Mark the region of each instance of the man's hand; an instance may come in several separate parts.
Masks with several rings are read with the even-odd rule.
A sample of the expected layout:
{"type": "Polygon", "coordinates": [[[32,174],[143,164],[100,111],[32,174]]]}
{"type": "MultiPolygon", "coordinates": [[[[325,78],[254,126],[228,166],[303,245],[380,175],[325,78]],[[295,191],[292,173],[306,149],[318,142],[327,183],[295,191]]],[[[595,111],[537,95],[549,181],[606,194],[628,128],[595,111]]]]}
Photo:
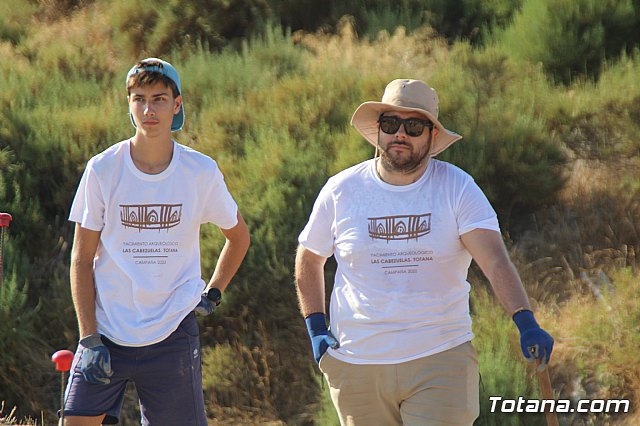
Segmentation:
{"type": "Polygon", "coordinates": [[[317,363],[319,363],[322,356],[330,346],[333,350],[339,348],[339,343],[327,328],[326,323],[325,315],[319,312],[311,314],[305,318],[307,328],[311,341],[314,357],[317,363]]]}
{"type": "Polygon", "coordinates": [[[113,372],[111,368],[110,355],[108,348],[102,343],[101,334],[95,333],[81,339],[80,343],[83,347],[80,360],[80,369],[86,381],[96,384],[109,384],[113,372]]]}
{"type": "Polygon", "coordinates": [[[204,292],[201,296],[201,300],[195,308],[194,311],[198,314],[205,316],[212,314],[220,304],[221,302],[222,295],[220,290],[216,288],[212,287],[204,292]]]}
{"type": "Polygon", "coordinates": [[[518,328],[520,333],[520,339],[521,349],[525,358],[530,362],[534,362],[537,358],[542,361],[536,370],[543,371],[550,359],[554,342],[551,336],[537,324],[533,314],[530,310],[521,310],[513,315],[513,320],[518,328]]]}
{"type": "Polygon", "coordinates": [[[217,305],[211,301],[203,294],[200,301],[196,307],[195,307],[194,311],[198,314],[205,316],[209,315],[213,313],[217,307],[217,305]]]}

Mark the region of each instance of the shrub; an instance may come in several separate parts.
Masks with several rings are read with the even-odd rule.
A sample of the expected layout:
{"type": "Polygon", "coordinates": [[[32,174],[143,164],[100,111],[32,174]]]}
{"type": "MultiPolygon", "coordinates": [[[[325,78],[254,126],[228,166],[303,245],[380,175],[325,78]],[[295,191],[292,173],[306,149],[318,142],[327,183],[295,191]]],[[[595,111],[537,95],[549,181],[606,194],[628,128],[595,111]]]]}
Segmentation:
{"type": "Polygon", "coordinates": [[[207,400],[208,407],[214,410],[215,417],[241,416],[249,419],[255,417],[272,420],[276,418],[275,411],[272,405],[272,397],[270,393],[269,373],[267,363],[264,357],[264,352],[257,349],[253,351],[246,347],[238,345],[220,344],[203,351],[203,386],[207,400]]]}
{"type": "Polygon", "coordinates": [[[532,0],[525,2],[521,11],[516,16],[512,25],[505,30],[498,38],[500,44],[505,46],[511,56],[524,59],[534,63],[541,62],[549,74],[556,80],[566,84],[584,76],[594,79],[598,78],[606,61],[619,58],[622,52],[630,53],[640,40],[640,36],[637,30],[639,23],[637,2],[630,0],[611,0],[607,1],[593,0],[532,0]]]}
{"type": "Polygon", "coordinates": [[[443,36],[452,41],[465,40],[476,46],[484,45],[486,41],[490,39],[492,33],[506,27],[510,24],[513,15],[521,8],[523,0],[500,0],[496,1],[468,0],[454,2],[443,0],[431,0],[422,2],[426,17],[425,24],[432,26],[443,36]]]}
{"type": "Polygon", "coordinates": [[[363,37],[376,38],[380,30],[392,33],[399,27],[404,27],[409,34],[428,25],[450,41],[466,40],[475,45],[483,43],[493,30],[507,26],[513,14],[520,8],[522,1],[501,0],[488,2],[479,0],[468,0],[455,2],[439,0],[402,0],[391,3],[383,0],[360,0],[355,2],[326,1],[321,4],[313,1],[269,0],[273,14],[280,19],[280,23],[293,31],[299,30],[312,31],[321,30],[339,32],[339,21],[345,16],[352,16],[356,33],[363,37]]]}
{"type": "Polygon", "coordinates": [[[607,413],[575,416],[576,420],[589,421],[593,424],[637,424],[638,412],[637,408],[640,401],[640,370],[637,349],[640,344],[640,293],[638,285],[639,274],[630,268],[620,268],[610,274],[611,281],[601,282],[602,298],[596,299],[588,292],[582,295],[577,295],[561,305],[555,332],[561,349],[557,352],[556,363],[565,367],[558,370],[558,376],[567,387],[561,389],[560,398],[577,399],[630,399],[630,414],[622,414],[607,413]]]}
{"type": "Polygon", "coordinates": [[[0,5],[0,40],[5,40],[15,45],[19,43],[26,34],[32,22],[33,15],[36,11],[36,7],[31,1],[25,0],[4,0],[0,5]]]}
{"type": "Polygon", "coordinates": [[[487,195],[500,217],[503,230],[509,231],[512,218],[540,209],[553,200],[564,183],[563,168],[567,162],[562,147],[553,134],[547,132],[545,119],[541,113],[549,89],[544,79],[535,69],[520,67],[494,49],[472,51],[463,45],[458,45],[453,60],[446,65],[444,72],[436,74],[432,84],[438,89],[442,105],[441,121],[449,128],[461,134],[465,137],[439,156],[443,159],[452,162],[470,173],[487,195]]]}
{"type": "Polygon", "coordinates": [[[487,289],[479,282],[475,282],[472,297],[472,308],[473,330],[476,337],[473,341],[478,353],[479,366],[481,379],[480,392],[480,418],[476,421],[480,424],[495,425],[545,425],[544,415],[527,413],[492,413],[490,396],[499,396],[505,399],[516,400],[520,397],[527,399],[539,399],[538,385],[533,368],[527,368],[528,364],[522,355],[519,343],[519,337],[517,329],[507,314],[499,307],[496,299],[488,294],[487,289]]]}
{"type": "MultiPolygon", "coordinates": [[[[578,157],[606,161],[635,159],[640,151],[640,140],[636,137],[640,129],[640,86],[637,76],[640,71],[640,54],[636,51],[631,55],[622,57],[618,62],[605,66],[597,82],[578,82],[571,87],[566,97],[551,104],[549,108],[549,124],[551,128],[578,157]]],[[[626,179],[623,173],[621,178],[626,179]]]]}
{"type": "Polygon", "coordinates": [[[117,32],[119,43],[131,57],[150,56],[165,56],[174,50],[189,49],[199,44],[217,52],[230,43],[237,43],[242,39],[261,35],[267,23],[268,5],[264,0],[246,0],[231,2],[220,0],[190,0],[186,1],[174,0],[151,1],[145,0],[134,4],[124,0],[119,0],[112,6],[111,25],[117,32]]]}
{"type": "Polygon", "coordinates": [[[5,404],[12,407],[17,406],[18,417],[25,413],[38,412],[38,401],[47,400],[44,386],[47,382],[41,373],[49,367],[49,362],[47,358],[42,356],[41,348],[47,346],[40,338],[37,330],[34,326],[34,320],[40,310],[39,306],[32,308],[27,302],[27,287],[25,282],[20,280],[12,273],[3,283],[0,289],[0,338],[0,345],[3,355],[0,359],[0,393],[5,404]]]}

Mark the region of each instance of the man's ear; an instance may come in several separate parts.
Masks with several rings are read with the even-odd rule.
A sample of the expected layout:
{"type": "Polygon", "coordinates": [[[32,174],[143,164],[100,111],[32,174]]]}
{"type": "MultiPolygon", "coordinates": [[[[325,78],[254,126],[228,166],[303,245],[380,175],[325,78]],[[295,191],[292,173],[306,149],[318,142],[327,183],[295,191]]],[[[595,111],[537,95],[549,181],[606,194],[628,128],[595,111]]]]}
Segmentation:
{"type": "Polygon", "coordinates": [[[182,96],[180,95],[174,99],[174,115],[179,113],[182,102],[182,96]]]}

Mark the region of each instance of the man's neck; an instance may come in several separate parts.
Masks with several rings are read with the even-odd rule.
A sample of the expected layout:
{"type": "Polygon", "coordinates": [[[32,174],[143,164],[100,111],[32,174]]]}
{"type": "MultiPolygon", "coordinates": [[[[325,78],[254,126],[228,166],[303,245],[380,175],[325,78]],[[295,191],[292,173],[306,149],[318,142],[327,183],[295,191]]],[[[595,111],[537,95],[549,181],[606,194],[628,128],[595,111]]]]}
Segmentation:
{"type": "Polygon", "coordinates": [[[427,168],[429,160],[429,156],[427,156],[417,169],[409,173],[402,172],[386,169],[382,164],[380,158],[376,158],[375,163],[375,169],[380,179],[389,184],[399,186],[408,185],[413,183],[420,179],[425,172],[427,168]]]}
{"type": "Polygon", "coordinates": [[[170,136],[159,138],[150,138],[137,132],[131,140],[130,153],[135,166],[144,173],[149,174],[158,174],[164,171],[169,165],[173,156],[173,142],[170,136]]]}

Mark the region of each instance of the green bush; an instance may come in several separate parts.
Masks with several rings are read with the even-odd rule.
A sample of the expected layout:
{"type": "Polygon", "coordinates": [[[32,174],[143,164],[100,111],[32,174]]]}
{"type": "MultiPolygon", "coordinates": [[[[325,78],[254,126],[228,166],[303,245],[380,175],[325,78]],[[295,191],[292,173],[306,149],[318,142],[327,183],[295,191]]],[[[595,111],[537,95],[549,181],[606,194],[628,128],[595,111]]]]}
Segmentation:
{"type": "Polygon", "coordinates": [[[320,391],[321,397],[317,414],[314,419],[315,420],[314,424],[325,426],[340,426],[340,421],[330,395],[330,388],[324,379],[323,375],[319,374],[316,377],[320,391]]]}
{"type": "Polygon", "coordinates": [[[472,0],[465,0],[452,2],[444,0],[429,0],[423,2],[426,17],[425,24],[430,25],[449,40],[467,40],[473,45],[482,45],[491,39],[491,34],[495,31],[508,27],[514,14],[521,8],[523,0],[497,0],[492,1],[472,0]]]}
{"type": "Polygon", "coordinates": [[[436,75],[433,84],[439,91],[443,124],[465,137],[438,157],[457,165],[471,174],[489,198],[499,215],[504,230],[508,230],[512,219],[542,208],[554,199],[564,182],[563,174],[566,158],[561,145],[554,135],[546,131],[547,124],[543,114],[544,104],[551,90],[543,77],[534,69],[519,66],[494,49],[472,50],[462,44],[454,52],[454,58],[447,66],[453,68],[436,75]]]}
{"type": "Polygon", "coordinates": [[[31,1],[25,0],[4,0],[0,5],[0,41],[8,41],[16,46],[27,33],[32,23],[33,16],[36,10],[36,6],[31,1]]]}
{"type": "Polygon", "coordinates": [[[605,62],[619,58],[622,52],[631,53],[640,40],[640,35],[637,30],[640,20],[640,5],[632,0],[530,0],[524,2],[521,12],[517,14],[512,25],[498,36],[498,43],[506,48],[511,56],[524,59],[534,63],[541,62],[545,69],[555,80],[567,84],[584,76],[595,79],[599,76],[605,62]]]}
{"type": "MultiPolygon", "coordinates": [[[[562,141],[581,158],[606,160],[623,159],[630,162],[638,158],[637,154],[640,150],[640,141],[637,136],[640,131],[640,85],[637,77],[640,72],[640,54],[636,51],[633,55],[623,57],[614,64],[605,66],[597,82],[581,82],[573,85],[567,96],[554,102],[549,109],[549,125],[562,141]]],[[[624,181],[628,177],[623,173],[619,178],[624,181]]]]}
{"type": "Polygon", "coordinates": [[[268,0],[273,14],[280,19],[280,23],[293,31],[299,30],[314,31],[320,29],[334,31],[340,30],[338,23],[345,14],[354,18],[355,29],[359,35],[375,38],[380,31],[394,32],[399,25],[411,33],[425,26],[430,26],[443,36],[450,40],[467,40],[476,45],[483,44],[494,30],[508,25],[512,16],[521,6],[523,0],[501,0],[488,2],[479,0],[448,1],[438,0],[402,0],[391,3],[385,0],[331,1],[319,3],[315,1],[268,0]]]}
{"type": "Polygon", "coordinates": [[[480,416],[476,423],[501,426],[506,425],[545,425],[544,415],[527,413],[509,413],[491,412],[492,401],[488,398],[492,396],[498,396],[504,399],[516,400],[520,397],[527,399],[540,399],[537,380],[532,367],[527,368],[528,364],[521,353],[517,329],[508,315],[498,306],[498,302],[480,283],[476,283],[472,295],[472,308],[473,330],[476,337],[473,341],[478,353],[479,366],[481,379],[480,383],[480,416]]]}
{"type": "Polygon", "coordinates": [[[225,407],[227,411],[236,409],[238,414],[242,413],[248,418],[255,417],[276,419],[275,411],[272,405],[272,398],[270,394],[269,372],[267,362],[263,357],[265,351],[252,351],[248,348],[237,345],[233,347],[228,344],[220,344],[203,351],[203,386],[207,400],[207,405],[214,407],[225,407]]]}
{"type": "Polygon", "coordinates": [[[23,280],[19,280],[13,272],[5,270],[5,278],[0,290],[0,340],[0,345],[2,352],[0,359],[0,392],[2,396],[2,400],[8,407],[18,406],[19,417],[25,414],[37,412],[39,408],[38,403],[48,399],[46,383],[50,377],[41,374],[49,368],[49,362],[45,354],[43,357],[42,349],[47,347],[46,343],[40,338],[38,331],[34,326],[35,317],[39,314],[42,306],[31,307],[27,300],[27,286],[23,280]]]}
{"type": "Polygon", "coordinates": [[[157,1],[143,0],[134,4],[126,0],[118,0],[111,5],[110,24],[117,32],[119,43],[131,57],[146,56],[165,56],[174,50],[183,49],[187,50],[199,44],[217,52],[231,43],[237,43],[243,39],[260,35],[266,27],[269,8],[265,0],[246,0],[230,2],[222,0],[165,0],[157,1]]]}

